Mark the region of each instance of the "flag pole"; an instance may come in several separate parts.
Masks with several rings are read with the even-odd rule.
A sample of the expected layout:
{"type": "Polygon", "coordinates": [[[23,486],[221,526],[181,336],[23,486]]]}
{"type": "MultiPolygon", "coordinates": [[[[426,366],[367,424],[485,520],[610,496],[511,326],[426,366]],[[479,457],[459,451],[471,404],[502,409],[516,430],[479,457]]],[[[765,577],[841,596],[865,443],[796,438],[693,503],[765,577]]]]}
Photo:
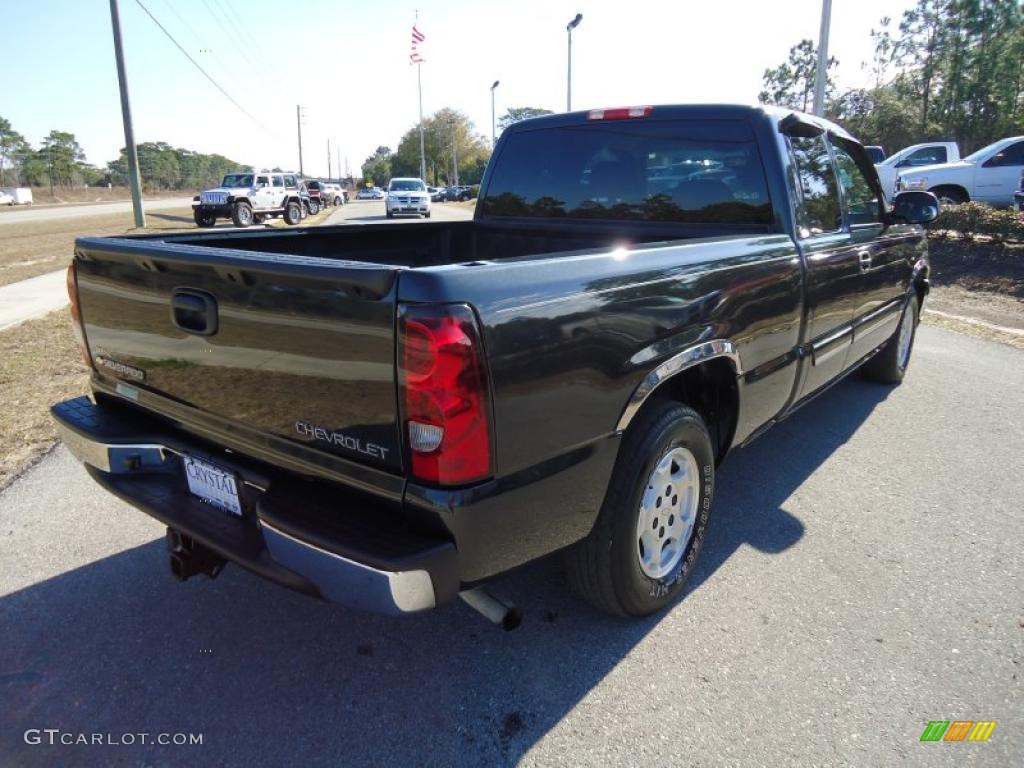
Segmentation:
{"type": "Polygon", "coordinates": [[[419,127],[420,149],[420,178],[426,180],[425,159],[424,130],[423,121],[422,92],[421,67],[421,63],[417,62],[417,73],[419,96],[419,127]]]}

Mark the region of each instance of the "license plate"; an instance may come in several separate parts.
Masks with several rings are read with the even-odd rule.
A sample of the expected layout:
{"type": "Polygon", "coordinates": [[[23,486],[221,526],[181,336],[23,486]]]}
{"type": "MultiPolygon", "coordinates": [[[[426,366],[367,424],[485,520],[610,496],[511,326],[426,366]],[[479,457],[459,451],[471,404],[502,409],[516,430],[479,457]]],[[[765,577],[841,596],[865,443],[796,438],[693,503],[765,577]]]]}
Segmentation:
{"type": "Polygon", "coordinates": [[[237,516],[242,516],[236,477],[232,473],[190,456],[184,456],[185,472],[190,492],[205,502],[237,516]]]}

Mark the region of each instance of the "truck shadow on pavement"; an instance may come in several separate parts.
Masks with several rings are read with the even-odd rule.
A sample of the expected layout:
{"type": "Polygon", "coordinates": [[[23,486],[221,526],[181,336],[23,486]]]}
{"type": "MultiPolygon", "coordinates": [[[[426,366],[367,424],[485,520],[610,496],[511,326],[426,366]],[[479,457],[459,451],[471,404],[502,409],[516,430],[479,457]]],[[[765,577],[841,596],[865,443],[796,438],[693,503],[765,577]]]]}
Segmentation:
{"type": "MultiPolygon", "coordinates": [[[[195,579],[179,586],[167,572],[163,540],[154,540],[0,598],[0,629],[4,638],[0,661],[0,764],[381,765],[512,765],[568,714],[660,623],[661,617],[629,622],[597,614],[563,590],[558,558],[551,558],[500,579],[495,588],[524,607],[527,619],[518,631],[502,634],[460,603],[400,620],[347,612],[267,583],[234,567],[215,580],[195,579]],[[102,747],[27,745],[22,734],[29,728],[57,728],[70,733],[203,733],[203,746],[128,746],[102,747]]],[[[783,509],[786,499],[856,431],[889,390],[851,379],[731,457],[721,472],[714,516],[702,557],[687,592],[700,589],[741,545],[769,553],[783,552],[802,537],[805,525],[783,509]]],[[[573,739],[585,739],[589,730],[616,726],[604,720],[574,726],[573,739]]],[[[707,695],[695,678],[687,698],[707,695]]],[[[606,701],[601,708],[615,712],[626,702],[606,701]]],[[[686,599],[671,610],[687,612],[686,599]]]]}

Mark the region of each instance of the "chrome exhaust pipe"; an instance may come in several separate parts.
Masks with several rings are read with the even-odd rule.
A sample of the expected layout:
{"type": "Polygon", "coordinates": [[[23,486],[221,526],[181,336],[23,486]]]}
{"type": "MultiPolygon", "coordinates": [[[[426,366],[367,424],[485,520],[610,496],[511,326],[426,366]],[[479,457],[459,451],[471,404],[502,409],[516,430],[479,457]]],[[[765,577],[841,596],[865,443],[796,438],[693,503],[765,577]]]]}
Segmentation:
{"type": "Polygon", "coordinates": [[[472,589],[460,592],[458,596],[469,605],[493,623],[508,631],[515,629],[522,623],[522,612],[518,607],[495,596],[484,587],[480,586],[472,589]]]}

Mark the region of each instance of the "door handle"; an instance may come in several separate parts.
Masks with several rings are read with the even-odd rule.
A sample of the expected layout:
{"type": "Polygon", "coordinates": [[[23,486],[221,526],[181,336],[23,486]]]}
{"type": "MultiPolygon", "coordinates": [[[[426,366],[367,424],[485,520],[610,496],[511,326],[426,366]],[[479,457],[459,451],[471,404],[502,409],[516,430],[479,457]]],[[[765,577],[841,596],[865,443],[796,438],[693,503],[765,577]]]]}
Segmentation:
{"type": "Polygon", "coordinates": [[[873,258],[869,250],[862,250],[858,252],[858,260],[861,273],[871,269],[873,258]]]}

